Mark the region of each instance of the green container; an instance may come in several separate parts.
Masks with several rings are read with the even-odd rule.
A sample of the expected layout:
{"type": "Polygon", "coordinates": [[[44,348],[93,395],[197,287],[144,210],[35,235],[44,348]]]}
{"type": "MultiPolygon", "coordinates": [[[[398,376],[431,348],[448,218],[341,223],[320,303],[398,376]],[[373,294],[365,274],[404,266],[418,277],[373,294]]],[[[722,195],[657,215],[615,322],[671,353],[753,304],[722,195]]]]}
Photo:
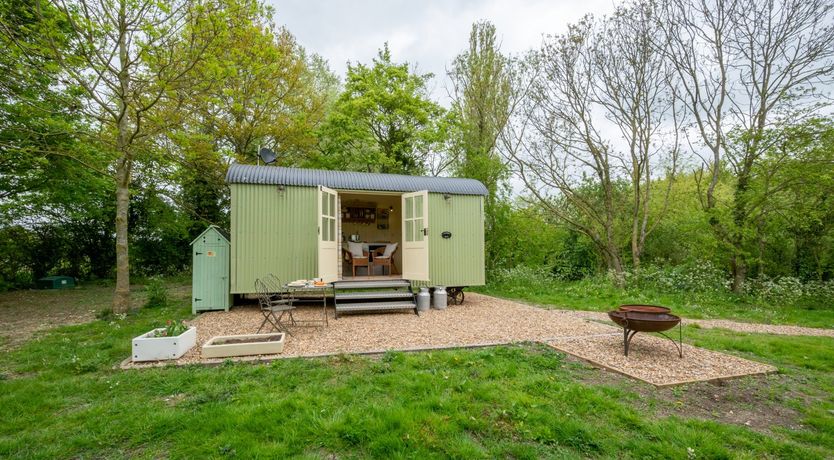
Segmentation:
{"type": "Polygon", "coordinates": [[[72,288],[76,285],[74,277],[64,276],[50,276],[48,277],[40,278],[37,282],[38,288],[43,289],[57,289],[72,288]]]}
{"type": "Polygon", "coordinates": [[[231,300],[229,279],[230,267],[230,244],[228,239],[218,227],[211,225],[192,242],[193,272],[192,277],[192,313],[211,310],[223,310],[228,311],[231,305],[231,300]]]}

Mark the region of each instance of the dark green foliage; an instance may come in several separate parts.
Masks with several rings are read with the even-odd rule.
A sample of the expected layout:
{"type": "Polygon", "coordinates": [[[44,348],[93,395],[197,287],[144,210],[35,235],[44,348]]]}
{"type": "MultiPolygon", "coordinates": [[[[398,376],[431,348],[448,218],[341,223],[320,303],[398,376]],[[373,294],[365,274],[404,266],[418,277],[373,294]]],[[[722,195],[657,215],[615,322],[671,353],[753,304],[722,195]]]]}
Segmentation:
{"type": "Polygon", "coordinates": [[[414,74],[408,64],[394,62],[387,43],[370,65],[361,64],[349,65],[344,90],[338,98],[319,133],[322,155],[310,159],[309,164],[329,169],[352,170],[409,174],[421,174],[426,172],[427,157],[445,142],[447,120],[442,107],[428,97],[428,83],[432,74],[414,74]]]}
{"type": "Polygon", "coordinates": [[[546,269],[521,266],[511,269],[499,269],[490,273],[488,285],[477,289],[482,292],[560,308],[603,311],[611,310],[619,305],[633,303],[667,306],[687,318],[728,318],[766,323],[785,323],[827,328],[834,328],[834,283],[800,283],[796,278],[754,284],[743,294],[731,293],[727,272],[707,263],[667,267],[645,266],[640,273],[627,272],[625,287],[617,287],[607,275],[601,275],[585,278],[579,281],[567,281],[558,278],[546,269]]]}
{"type": "Polygon", "coordinates": [[[144,306],[152,308],[161,307],[165,307],[169,305],[169,292],[164,280],[158,277],[150,278],[145,288],[146,298],[144,306]]]}

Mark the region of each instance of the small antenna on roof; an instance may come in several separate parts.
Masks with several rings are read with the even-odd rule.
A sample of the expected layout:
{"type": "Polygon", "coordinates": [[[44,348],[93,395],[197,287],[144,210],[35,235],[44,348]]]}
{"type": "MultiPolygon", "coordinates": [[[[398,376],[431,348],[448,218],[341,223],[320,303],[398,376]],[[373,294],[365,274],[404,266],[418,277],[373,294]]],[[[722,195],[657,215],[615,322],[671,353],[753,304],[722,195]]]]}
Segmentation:
{"type": "Polygon", "coordinates": [[[273,163],[277,160],[277,154],[269,148],[264,147],[259,149],[258,155],[259,161],[263,161],[267,165],[273,163]]]}

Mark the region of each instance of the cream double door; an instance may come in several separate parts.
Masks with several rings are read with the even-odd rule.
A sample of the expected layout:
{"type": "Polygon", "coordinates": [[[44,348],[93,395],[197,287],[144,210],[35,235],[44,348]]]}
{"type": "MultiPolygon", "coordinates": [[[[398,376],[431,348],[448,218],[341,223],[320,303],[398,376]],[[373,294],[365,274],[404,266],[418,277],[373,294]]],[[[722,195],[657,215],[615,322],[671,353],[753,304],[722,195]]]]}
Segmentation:
{"type": "Polygon", "coordinates": [[[402,227],[403,231],[401,243],[402,249],[403,278],[408,280],[429,281],[429,247],[428,230],[429,224],[428,217],[428,192],[424,190],[412,193],[402,194],[402,227]]]}
{"type": "MultiPolygon", "coordinates": [[[[402,237],[401,242],[402,266],[402,277],[409,280],[422,281],[429,281],[428,192],[424,191],[402,194],[402,237]]],[[[318,195],[318,276],[326,282],[339,280],[338,265],[340,248],[339,221],[342,212],[337,208],[338,200],[338,192],[323,186],[319,186],[318,195]]]]}

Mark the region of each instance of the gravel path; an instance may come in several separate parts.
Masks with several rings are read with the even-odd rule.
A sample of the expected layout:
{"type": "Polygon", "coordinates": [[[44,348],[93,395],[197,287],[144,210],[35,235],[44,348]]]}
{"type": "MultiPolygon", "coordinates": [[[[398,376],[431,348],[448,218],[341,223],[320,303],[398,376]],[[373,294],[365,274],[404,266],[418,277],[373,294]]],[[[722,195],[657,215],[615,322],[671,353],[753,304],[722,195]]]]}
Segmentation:
{"type": "Polygon", "coordinates": [[[700,381],[731,378],[746,375],[751,375],[775,372],[775,367],[685,344],[683,346],[683,358],[679,357],[676,347],[668,340],[661,337],[639,334],[632,340],[628,357],[624,357],[623,350],[622,334],[615,336],[596,337],[579,340],[556,340],[547,342],[551,347],[589,361],[596,365],[646,382],[658,386],[667,386],[700,381]]]}
{"type": "MultiPolygon", "coordinates": [[[[683,325],[695,325],[709,329],[716,328],[727,329],[733,331],[747,333],[762,333],[779,335],[798,336],[815,336],[834,337],[834,329],[827,329],[788,325],[778,325],[742,322],[737,321],[716,319],[717,320],[693,319],[683,318],[683,325]]],[[[576,318],[607,322],[611,321],[605,312],[577,310],[552,310],[558,314],[568,318],[576,318]]]]}
{"type": "MultiPolygon", "coordinates": [[[[389,350],[416,350],[505,344],[526,341],[544,342],[559,350],[589,361],[593,364],[657,385],[665,385],[698,380],[706,380],[775,371],[772,367],[724,354],[686,346],[684,360],[679,359],[672,343],[649,335],[635,337],[629,359],[622,356],[622,332],[603,316],[574,311],[550,310],[469,292],[466,303],[440,311],[431,310],[418,316],[411,312],[357,315],[345,315],[335,321],[332,308],[329,309],[330,325],[324,328],[293,328],[281,355],[232,358],[238,361],[329,355],[343,353],[377,353],[389,350]],[[606,325],[596,319],[605,319],[606,325]]],[[[213,336],[255,333],[263,318],[256,307],[237,307],[228,312],[211,312],[200,315],[191,322],[198,330],[197,345],[175,364],[201,363],[205,364],[220,363],[224,359],[201,359],[200,347],[213,336]]],[[[320,306],[296,309],[296,320],[318,319],[321,314],[320,306]]],[[[167,363],[136,363],[124,367],[145,367],[163,365],[167,363]]]]}
{"type": "MultiPolygon", "coordinates": [[[[394,349],[410,349],[473,346],[488,344],[500,344],[524,341],[537,341],[557,337],[583,336],[616,333],[610,326],[589,322],[579,318],[566,320],[550,311],[513,302],[471,293],[464,305],[450,307],[445,310],[431,310],[418,316],[411,311],[388,313],[342,315],[337,321],[333,316],[333,309],[329,308],[329,326],[324,328],[292,328],[292,336],[287,337],[282,357],[313,356],[326,354],[376,352],[394,349]]],[[[200,346],[213,336],[222,335],[249,334],[256,332],[263,318],[256,307],[237,307],[228,312],[211,312],[200,315],[191,323],[197,326],[198,335],[197,346],[181,358],[178,363],[223,361],[202,359],[199,355],[200,346]]],[[[302,320],[321,318],[321,308],[304,307],[296,310],[295,319],[302,320]]]]}

